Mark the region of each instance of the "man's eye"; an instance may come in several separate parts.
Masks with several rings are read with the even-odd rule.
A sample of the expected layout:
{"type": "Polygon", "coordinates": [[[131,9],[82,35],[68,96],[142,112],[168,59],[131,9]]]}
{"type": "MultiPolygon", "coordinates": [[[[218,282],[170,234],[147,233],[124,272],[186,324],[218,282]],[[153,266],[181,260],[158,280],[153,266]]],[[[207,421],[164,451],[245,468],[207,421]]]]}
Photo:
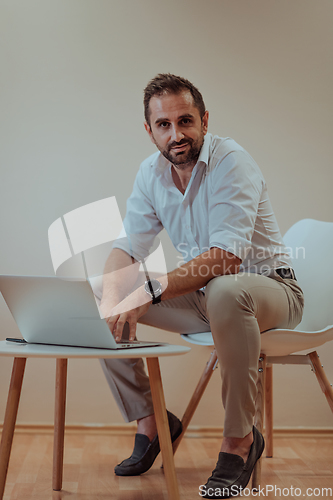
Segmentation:
{"type": "Polygon", "coordinates": [[[167,122],[162,122],[158,125],[162,128],[165,128],[169,126],[169,123],[167,122]]]}
{"type": "Polygon", "coordinates": [[[184,118],[183,120],[182,118],[182,122],[185,126],[186,125],[191,123],[191,120],[188,118],[184,118]]]}

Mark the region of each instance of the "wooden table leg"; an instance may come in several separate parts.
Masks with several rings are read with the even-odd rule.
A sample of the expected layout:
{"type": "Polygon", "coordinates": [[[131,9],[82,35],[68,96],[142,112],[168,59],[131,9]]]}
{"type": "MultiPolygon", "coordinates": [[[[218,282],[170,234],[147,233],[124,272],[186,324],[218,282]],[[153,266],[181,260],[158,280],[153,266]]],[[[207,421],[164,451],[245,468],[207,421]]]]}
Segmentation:
{"type": "Polygon", "coordinates": [[[2,500],[4,492],[8,468],[14,432],[18,409],[22,385],[26,362],[26,358],[14,358],[11,380],[9,389],[1,440],[0,449],[0,500],[2,500]]]}
{"type": "Polygon", "coordinates": [[[54,491],[60,491],[62,487],[63,467],[64,442],[65,422],[66,398],[67,370],[67,359],[56,359],[56,376],[55,399],[54,435],[53,460],[53,477],[52,486],[54,491]]]}
{"type": "Polygon", "coordinates": [[[172,500],[180,500],[179,494],[178,485],[174,464],[174,459],[169,426],[164,397],[161,377],[158,358],[147,358],[147,363],[151,390],[158,433],[167,487],[169,499],[172,500]]]}

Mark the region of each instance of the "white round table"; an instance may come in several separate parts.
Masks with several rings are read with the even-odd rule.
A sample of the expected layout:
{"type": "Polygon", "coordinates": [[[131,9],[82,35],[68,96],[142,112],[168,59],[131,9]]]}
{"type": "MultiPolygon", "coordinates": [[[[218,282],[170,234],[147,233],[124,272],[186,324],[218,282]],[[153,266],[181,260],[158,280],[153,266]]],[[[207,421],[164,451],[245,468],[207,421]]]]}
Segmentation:
{"type": "Polygon", "coordinates": [[[168,493],[170,500],[179,500],[178,485],[174,466],[173,453],[158,358],[162,356],[167,356],[183,354],[189,351],[188,347],[176,345],[163,345],[156,347],[135,348],[119,350],[71,347],[35,344],[21,344],[5,341],[0,341],[0,356],[8,356],[14,358],[12,373],[8,396],[0,447],[0,500],[3,498],[16,420],[20,397],[26,362],[27,358],[41,357],[56,358],[56,380],[54,432],[53,469],[53,479],[52,486],[55,491],[61,490],[62,485],[64,441],[67,375],[68,358],[133,358],[142,357],[146,358],[159,439],[168,493]]]}

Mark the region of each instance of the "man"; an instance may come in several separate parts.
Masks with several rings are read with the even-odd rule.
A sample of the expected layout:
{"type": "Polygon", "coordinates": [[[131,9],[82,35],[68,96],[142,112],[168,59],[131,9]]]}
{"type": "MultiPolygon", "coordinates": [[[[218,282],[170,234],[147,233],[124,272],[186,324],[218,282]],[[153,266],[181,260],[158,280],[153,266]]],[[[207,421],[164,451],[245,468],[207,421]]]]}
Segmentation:
{"type": "MultiPolygon", "coordinates": [[[[245,487],[264,446],[263,437],[253,426],[258,357],[260,352],[260,332],[273,328],[293,328],[301,321],[303,303],[302,292],[297,283],[271,207],[263,177],[257,165],[247,152],[229,137],[225,139],[208,134],[208,114],[199,90],[186,79],[169,74],[160,74],[148,83],[144,93],[145,129],[159,151],[142,163],[128,204],[124,225],[127,237],[116,242],[105,269],[101,307],[110,329],[118,341],[123,335],[134,340],[138,322],[181,333],[211,331],[218,354],[223,382],[222,398],[225,411],[224,436],[216,468],[206,484],[203,496],[210,498],[225,498],[217,490],[245,487]],[[147,279],[147,283],[131,291],[138,276],[139,261],[146,257],[154,238],[162,229],[166,229],[173,243],[183,254],[185,263],[156,281],[147,279]]],[[[149,384],[142,361],[138,360],[104,360],[101,365],[126,421],[138,420],[138,430],[132,455],[114,469],[117,475],[137,475],[149,470],[159,451],[149,384]]],[[[181,424],[175,416],[168,412],[171,435],[173,440],[181,433],[181,424]]]]}

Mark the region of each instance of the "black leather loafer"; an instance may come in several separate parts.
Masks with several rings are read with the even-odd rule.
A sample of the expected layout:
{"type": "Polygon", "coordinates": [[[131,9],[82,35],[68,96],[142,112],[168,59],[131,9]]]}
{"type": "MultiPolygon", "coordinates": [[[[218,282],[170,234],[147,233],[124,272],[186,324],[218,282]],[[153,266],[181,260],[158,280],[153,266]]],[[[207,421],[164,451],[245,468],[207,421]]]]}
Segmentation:
{"type": "Polygon", "coordinates": [[[201,491],[200,494],[203,498],[218,499],[223,499],[237,496],[245,488],[249,481],[256,462],[260,457],[264,449],[264,439],[261,433],[253,426],[253,434],[254,440],[251,446],[248,458],[246,464],[241,456],[228,453],[220,452],[217,464],[206,484],[200,487],[201,491]]]}
{"type": "MultiPolygon", "coordinates": [[[[153,464],[160,451],[158,436],[156,435],[154,439],[150,442],[148,436],[141,434],[136,434],[134,448],[131,456],[127,459],[126,459],[116,466],[114,470],[116,475],[121,476],[134,476],[142,474],[149,470],[153,464]]],[[[170,412],[167,412],[172,441],[173,443],[182,432],[182,425],[179,419],[170,412]]]]}

